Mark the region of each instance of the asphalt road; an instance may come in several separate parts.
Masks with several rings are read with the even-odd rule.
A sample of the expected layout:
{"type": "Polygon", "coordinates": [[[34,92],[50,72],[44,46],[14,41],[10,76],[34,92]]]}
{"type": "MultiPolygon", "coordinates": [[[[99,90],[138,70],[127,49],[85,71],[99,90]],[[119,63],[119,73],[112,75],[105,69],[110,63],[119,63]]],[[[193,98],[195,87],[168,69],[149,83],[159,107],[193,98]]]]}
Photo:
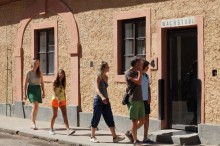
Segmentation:
{"type": "Polygon", "coordinates": [[[33,138],[25,137],[17,135],[13,135],[6,133],[4,133],[0,132],[0,146],[52,146],[50,145],[55,146],[61,146],[61,144],[57,143],[57,142],[40,140],[41,139],[33,138]]]}

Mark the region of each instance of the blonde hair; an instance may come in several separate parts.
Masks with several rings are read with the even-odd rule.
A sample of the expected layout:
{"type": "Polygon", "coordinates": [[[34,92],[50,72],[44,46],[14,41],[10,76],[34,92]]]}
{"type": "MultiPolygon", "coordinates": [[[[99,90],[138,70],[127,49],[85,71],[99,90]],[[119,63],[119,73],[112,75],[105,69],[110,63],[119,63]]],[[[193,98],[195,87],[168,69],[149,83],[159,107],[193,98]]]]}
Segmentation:
{"type": "Polygon", "coordinates": [[[96,74],[100,77],[102,77],[103,72],[105,68],[108,63],[104,61],[102,61],[99,66],[98,70],[98,74],[96,74]]]}

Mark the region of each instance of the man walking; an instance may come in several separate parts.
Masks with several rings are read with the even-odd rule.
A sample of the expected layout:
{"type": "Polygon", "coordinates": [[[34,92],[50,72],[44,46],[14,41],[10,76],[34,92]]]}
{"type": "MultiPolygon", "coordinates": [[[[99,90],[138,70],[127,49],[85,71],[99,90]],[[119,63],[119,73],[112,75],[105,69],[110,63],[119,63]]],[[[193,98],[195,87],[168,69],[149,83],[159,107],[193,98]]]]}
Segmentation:
{"type": "MultiPolygon", "coordinates": [[[[137,57],[136,57],[131,60],[131,68],[126,71],[125,75],[127,88],[126,91],[130,94],[128,106],[129,118],[131,119],[132,123],[131,128],[131,132],[133,139],[134,145],[139,144],[140,144],[140,142],[137,138],[137,133],[138,125],[141,124],[141,126],[144,122],[145,113],[144,104],[142,96],[142,89],[141,85],[142,81],[142,75],[143,63],[141,59],[137,57]],[[130,92],[132,89],[132,93],[130,93],[130,92]]],[[[131,138],[130,136],[129,138],[131,138]]],[[[127,137],[127,134],[126,135],[127,137]]]]}

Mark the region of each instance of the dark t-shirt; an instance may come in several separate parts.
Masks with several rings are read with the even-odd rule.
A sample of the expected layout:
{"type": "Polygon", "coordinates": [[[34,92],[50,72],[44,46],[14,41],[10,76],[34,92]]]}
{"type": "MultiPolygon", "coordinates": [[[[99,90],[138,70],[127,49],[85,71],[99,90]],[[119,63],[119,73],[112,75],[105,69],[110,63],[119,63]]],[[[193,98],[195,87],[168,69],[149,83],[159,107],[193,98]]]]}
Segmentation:
{"type": "Polygon", "coordinates": [[[125,78],[127,86],[126,91],[127,92],[129,93],[132,88],[134,88],[132,93],[130,95],[129,101],[143,101],[142,94],[142,89],[141,85],[136,84],[132,81],[131,82],[131,78],[138,78],[138,72],[130,69],[128,69],[125,73],[125,78]],[[134,89],[135,84],[137,86],[134,89]]]}

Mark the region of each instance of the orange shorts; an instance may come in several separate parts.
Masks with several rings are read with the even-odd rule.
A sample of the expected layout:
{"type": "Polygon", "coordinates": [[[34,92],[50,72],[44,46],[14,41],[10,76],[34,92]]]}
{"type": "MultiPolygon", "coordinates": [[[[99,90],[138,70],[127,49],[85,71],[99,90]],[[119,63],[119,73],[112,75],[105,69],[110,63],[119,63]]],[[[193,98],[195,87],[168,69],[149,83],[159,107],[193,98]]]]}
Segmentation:
{"type": "Polygon", "coordinates": [[[60,102],[57,101],[59,100],[52,100],[52,106],[55,107],[66,106],[66,101],[65,100],[60,102]]]}

